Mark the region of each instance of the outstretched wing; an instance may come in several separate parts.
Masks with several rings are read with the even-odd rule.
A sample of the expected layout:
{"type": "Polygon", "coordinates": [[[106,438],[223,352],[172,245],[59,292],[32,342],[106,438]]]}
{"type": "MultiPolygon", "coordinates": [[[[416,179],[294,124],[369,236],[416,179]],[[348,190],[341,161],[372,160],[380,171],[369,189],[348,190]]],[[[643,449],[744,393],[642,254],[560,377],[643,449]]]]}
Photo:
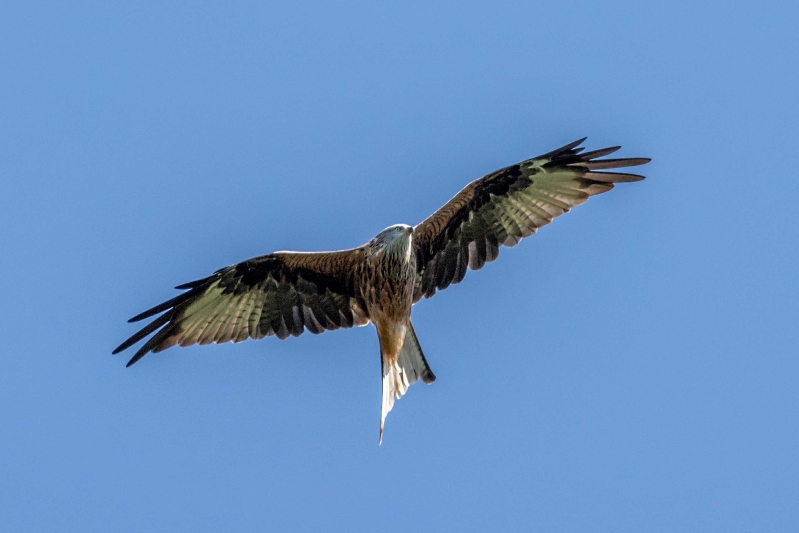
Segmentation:
{"type": "Polygon", "coordinates": [[[418,273],[414,296],[414,302],[463,279],[468,268],[479,270],[484,264],[497,258],[500,245],[513,246],[571,208],[584,202],[591,196],[611,190],[614,183],[644,180],[644,176],[613,172],[596,172],[602,169],[611,169],[640,165],[650,162],[649,158],[597,159],[617,151],[619,146],[580,154],[583,148],[576,148],[586,139],[581,139],[552,152],[491,173],[470,183],[441,208],[415,228],[414,239],[417,257],[418,273]]]}
{"type": "Polygon", "coordinates": [[[249,338],[258,339],[271,334],[283,339],[290,335],[299,336],[305,328],[314,333],[367,324],[369,319],[358,285],[358,279],[363,253],[361,247],[350,250],[312,253],[280,252],[251,259],[219,270],[209,277],[175,287],[188,291],[134,317],[130,323],[164,313],[119,346],[113,353],[118,353],[157,331],[136,353],[126,366],[131,365],[150,352],[158,352],[175,345],[186,346],[197,344],[240,342],[249,338]]]}

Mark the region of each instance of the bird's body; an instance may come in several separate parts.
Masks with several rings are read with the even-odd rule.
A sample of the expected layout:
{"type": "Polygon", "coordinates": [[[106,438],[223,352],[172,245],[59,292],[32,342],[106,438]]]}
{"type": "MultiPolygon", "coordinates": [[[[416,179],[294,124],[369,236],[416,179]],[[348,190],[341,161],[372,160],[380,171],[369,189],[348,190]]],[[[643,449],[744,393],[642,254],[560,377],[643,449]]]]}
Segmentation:
{"type": "Polygon", "coordinates": [[[380,432],[381,443],[385,418],[393,406],[394,398],[402,396],[410,385],[420,377],[427,383],[431,383],[436,379],[418,348],[418,358],[414,357],[400,363],[400,358],[408,333],[415,338],[409,341],[405,351],[418,346],[410,320],[414,289],[417,276],[416,256],[413,252],[413,228],[402,223],[387,228],[364,246],[364,294],[368,313],[377,330],[383,374],[383,395],[380,432]]]}
{"type": "Polygon", "coordinates": [[[159,352],[171,346],[229,342],[274,335],[280,338],[301,334],[305,329],[314,333],[373,322],[379,339],[383,381],[383,396],[380,429],[381,442],[385,418],[395,402],[417,379],[429,384],[436,380],[426,361],[411,322],[411,307],[421,299],[462,280],[468,269],[476,270],[497,258],[500,245],[511,246],[590,196],[610,190],[616,182],[643,180],[643,176],[595,171],[644,164],[648,158],[596,160],[619,147],[579,154],[581,140],[549,153],[500,170],[473,181],[433,215],[415,227],[399,224],[387,228],[361,247],[333,252],[276,252],[223,268],[208,277],[176,287],[188,291],[131,319],[136,321],[164,313],[113,351],[118,353],[155,332],[129,362],[128,367],[150,352],[159,352]]]}
{"type": "Polygon", "coordinates": [[[369,315],[376,328],[383,358],[389,366],[395,364],[404,340],[411,312],[413,291],[416,275],[416,266],[415,255],[410,253],[412,244],[412,229],[408,226],[393,226],[378,234],[388,241],[385,245],[375,245],[373,240],[366,246],[364,254],[365,282],[367,289],[364,294],[369,315]]]}
{"type": "Polygon", "coordinates": [[[375,324],[403,322],[409,318],[412,304],[414,287],[416,280],[416,257],[413,251],[413,227],[402,224],[392,226],[384,230],[374,239],[364,246],[364,279],[369,289],[365,295],[367,309],[375,324]]]}

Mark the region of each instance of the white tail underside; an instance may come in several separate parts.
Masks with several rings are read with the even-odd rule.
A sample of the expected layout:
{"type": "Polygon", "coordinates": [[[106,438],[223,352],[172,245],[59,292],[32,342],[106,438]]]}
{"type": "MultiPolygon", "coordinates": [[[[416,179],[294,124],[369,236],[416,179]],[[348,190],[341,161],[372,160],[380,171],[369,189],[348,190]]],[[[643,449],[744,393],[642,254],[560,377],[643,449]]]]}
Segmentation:
{"type": "Polygon", "coordinates": [[[382,406],[380,429],[380,444],[382,439],[386,417],[393,407],[395,400],[403,396],[407,391],[410,385],[421,379],[426,383],[431,383],[435,380],[435,376],[428,366],[410,321],[402,347],[396,362],[390,365],[383,359],[382,406]]]}

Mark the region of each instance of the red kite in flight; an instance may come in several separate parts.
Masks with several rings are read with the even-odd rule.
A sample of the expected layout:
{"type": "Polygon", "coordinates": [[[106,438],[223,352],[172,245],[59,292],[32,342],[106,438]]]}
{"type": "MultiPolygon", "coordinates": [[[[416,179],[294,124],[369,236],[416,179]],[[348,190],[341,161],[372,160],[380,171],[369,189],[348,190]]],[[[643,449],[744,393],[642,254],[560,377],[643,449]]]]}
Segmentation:
{"type": "Polygon", "coordinates": [[[187,291],[130,319],[134,322],[163,313],[113,351],[118,354],[152,333],[156,333],[131,357],[128,367],[150,352],[159,352],[173,346],[235,342],[275,335],[282,339],[300,335],[305,329],[316,334],[331,330],[374,323],[378,335],[383,376],[380,442],[386,416],[395,403],[417,379],[429,384],[435,380],[415,334],[411,320],[412,305],[463,279],[468,269],[477,270],[498,257],[499,245],[511,246],[594,195],[609,191],[617,183],[643,180],[643,175],[600,171],[649,163],[648,158],[598,159],[620,149],[616,147],[582,153],[582,139],[554,151],[496,171],[470,183],[441,208],[415,227],[401,224],[388,227],[363,246],[347,250],[327,252],[275,252],[220,269],[208,277],[176,287],[187,291]]]}

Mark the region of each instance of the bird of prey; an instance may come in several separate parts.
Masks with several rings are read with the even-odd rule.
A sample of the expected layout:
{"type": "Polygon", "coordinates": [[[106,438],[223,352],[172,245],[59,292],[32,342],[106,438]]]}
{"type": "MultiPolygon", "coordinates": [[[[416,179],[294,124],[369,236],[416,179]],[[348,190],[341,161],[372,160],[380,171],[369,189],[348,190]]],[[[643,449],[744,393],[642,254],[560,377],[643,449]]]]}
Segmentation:
{"type": "Polygon", "coordinates": [[[162,314],[113,350],[115,355],[155,332],[126,364],[130,366],[150,352],[156,353],[173,346],[235,342],[275,335],[281,339],[299,335],[306,329],[315,335],[327,330],[374,324],[378,335],[382,370],[382,403],[379,439],[381,443],[386,415],[411,384],[419,380],[429,384],[436,379],[425,358],[411,322],[412,305],[463,279],[468,269],[476,270],[497,259],[500,245],[510,247],[591,196],[611,190],[615,183],[641,181],[644,176],[605,170],[646,164],[649,158],[599,159],[620,149],[615,147],[582,153],[582,139],[548,153],[496,171],[469,183],[441,208],[415,227],[403,224],[391,225],[364,245],[346,250],[323,252],[280,251],[219,269],[210,276],[175,287],[185,292],[130,319],[135,322],[162,314]]]}

